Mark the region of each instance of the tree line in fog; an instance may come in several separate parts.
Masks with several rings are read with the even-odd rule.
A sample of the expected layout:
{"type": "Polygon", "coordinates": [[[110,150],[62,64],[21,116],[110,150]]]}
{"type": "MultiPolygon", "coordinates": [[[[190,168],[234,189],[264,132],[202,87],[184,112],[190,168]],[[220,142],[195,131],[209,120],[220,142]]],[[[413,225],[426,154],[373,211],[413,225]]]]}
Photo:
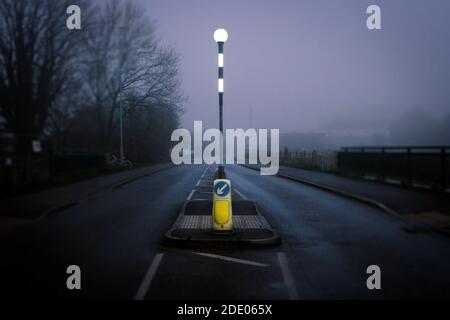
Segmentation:
{"type": "Polygon", "coordinates": [[[30,152],[31,140],[46,139],[51,141],[54,152],[64,152],[70,150],[86,150],[118,155],[119,129],[119,110],[122,102],[125,155],[131,160],[137,162],[157,161],[168,155],[170,133],[178,124],[184,98],[180,90],[178,63],[179,58],[174,48],[162,45],[158,38],[155,28],[146,12],[139,6],[131,2],[116,0],[96,1],[78,0],[77,4],[81,9],[81,30],[69,30],[66,26],[66,8],[73,3],[65,0],[28,1],[24,0],[0,0],[0,113],[6,121],[6,129],[15,135],[16,143],[16,153],[25,155],[30,152]]]}

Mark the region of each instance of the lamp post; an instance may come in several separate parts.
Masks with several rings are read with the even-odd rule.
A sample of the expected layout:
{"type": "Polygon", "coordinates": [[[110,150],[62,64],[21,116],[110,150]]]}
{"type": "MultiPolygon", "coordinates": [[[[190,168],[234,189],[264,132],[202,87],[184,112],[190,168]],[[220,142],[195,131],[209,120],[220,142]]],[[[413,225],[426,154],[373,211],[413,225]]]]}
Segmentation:
{"type": "Polygon", "coordinates": [[[218,83],[219,105],[219,127],[222,137],[220,144],[220,163],[218,173],[218,179],[225,179],[224,161],[223,142],[223,102],[224,82],[223,78],[224,56],[224,44],[228,38],[227,30],[220,28],[214,31],[214,39],[218,45],[218,83]]]}
{"type": "Polygon", "coordinates": [[[122,92],[122,88],[120,84],[119,98],[119,107],[120,119],[119,123],[120,129],[119,127],[120,135],[120,163],[123,164],[124,162],[124,156],[123,137],[123,111],[122,92]]]}
{"type": "MultiPolygon", "coordinates": [[[[119,90],[118,94],[119,110],[119,123],[120,141],[119,139],[120,147],[120,156],[119,154],[120,160],[120,165],[124,165],[124,160],[123,129],[123,106],[122,93],[123,87],[122,80],[123,82],[122,75],[123,70],[122,69],[124,61],[122,61],[123,57],[123,53],[121,52],[120,51],[119,70],[119,90]]],[[[121,25],[119,29],[122,37],[121,39],[122,43],[121,48],[125,47],[124,46],[125,38],[125,26],[121,25]]]]}

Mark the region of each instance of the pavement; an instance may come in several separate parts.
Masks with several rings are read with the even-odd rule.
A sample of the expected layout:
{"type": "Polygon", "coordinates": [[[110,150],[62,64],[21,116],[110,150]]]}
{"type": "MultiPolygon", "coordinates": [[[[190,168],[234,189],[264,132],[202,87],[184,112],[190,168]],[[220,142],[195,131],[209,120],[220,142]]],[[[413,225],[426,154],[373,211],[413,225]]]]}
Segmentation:
{"type": "Polygon", "coordinates": [[[180,207],[192,191],[205,169],[205,165],[175,166],[151,174],[72,206],[6,234],[0,235],[0,251],[3,259],[0,265],[0,298],[8,299],[234,299],[450,299],[450,240],[445,236],[432,232],[411,233],[405,231],[406,222],[386,214],[378,208],[307,185],[276,176],[261,176],[258,171],[238,166],[227,166],[226,171],[234,186],[246,198],[257,202],[264,216],[282,239],[282,244],[273,247],[216,249],[200,248],[180,248],[164,245],[164,236],[176,220],[180,207]],[[78,265],[81,270],[81,290],[68,290],[66,286],[67,275],[66,270],[69,265],[78,265]],[[369,290],[366,285],[367,267],[375,264],[381,268],[381,290],[369,290]]]}
{"type": "MultiPolygon", "coordinates": [[[[355,178],[315,171],[289,167],[281,166],[278,173],[279,176],[310,185],[378,207],[384,211],[408,220],[414,223],[415,230],[428,226],[441,232],[450,233],[450,193],[440,192],[418,188],[407,187],[375,181],[355,178]]],[[[248,166],[248,167],[259,170],[259,166],[248,166]]]]}
{"type": "Polygon", "coordinates": [[[0,233],[7,232],[19,226],[33,222],[46,216],[75,205],[81,201],[85,201],[103,192],[107,192],[113,189],[118,188],[134,180],[161,170],[169,168],[173,164],[165,163],[161,163],[155,165],[142,167],[102,176],[86,180],[65,186],[27,194],[10,198],[0,199],[0,233]]]}

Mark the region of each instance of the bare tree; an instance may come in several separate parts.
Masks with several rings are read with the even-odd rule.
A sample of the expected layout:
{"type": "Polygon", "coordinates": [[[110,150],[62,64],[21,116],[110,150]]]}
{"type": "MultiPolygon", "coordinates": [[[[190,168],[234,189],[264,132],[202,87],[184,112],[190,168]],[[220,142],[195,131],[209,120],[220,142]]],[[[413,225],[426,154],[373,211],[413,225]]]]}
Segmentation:
{"type": "Polygon", "coordinates": [[[85,85],[83,89],[84,95],[89,98],[94,109],[103,148],[105,152],[111,151],[114,144],[113,139],[117,128],[119,103],[124,103],[126,113],[131,108],[147,107],[150,103],[169,106],[174,109],[181,110],[182,95],[178,92],[179,84],[177,78],[178,72],[177,67],[178,57],[173,49],[160,46],[151,23],[143,10],[139,7],[132,3],[116,0],[108,0],[98,11],[95,26],[88,29],[84,35],[84,44],[87,51],[82,65],[85,85]]]}
{"type": "Polygon", "coordinates": [[[71,60],[76,53],[77,35],[66,28],[66,9],[69,1],[53,0],[34,1],[18,0],[0,0],[0,108],[2,115],[6,118],[8,128],[15,134],[18,141],[18,153],[26,153],[31,152],[30,140],[36,138],[41,134],[47,119],[49,108],[61,92],[74,67],[71,60]]]}
{"type": "Polygon", "coordinates": [[[178,123],[184,97],[181,93],[178,75],[178,56],[173,48],[161,46],[153,26],[144,10],[135,4],[121,0],[107,0],[94,4],[85,0],[76,1],[82,10],[82,30],[74,31],[66,29],[68,0],[47,0],[39,1],[17,0],[0,0],[0,112],[7,121],[8,129],[15,134],[17,141],[16,154],[26,159],[31,153],[31,141],[43,135],[51,137],[57,152],[68,147],[113,152],[117,146],[118,109],[121,102],[124,109],[124,120],[128,126],[136,126],[136,130],[126,130],[127,144],[135,146],[135,158],[148,159],[156,158],[151,153],[151,147],[164,153],[171,142],[163,140],[178,123]],[[147,149],[141,156],[138,152],[143,145],[147,149]]]}

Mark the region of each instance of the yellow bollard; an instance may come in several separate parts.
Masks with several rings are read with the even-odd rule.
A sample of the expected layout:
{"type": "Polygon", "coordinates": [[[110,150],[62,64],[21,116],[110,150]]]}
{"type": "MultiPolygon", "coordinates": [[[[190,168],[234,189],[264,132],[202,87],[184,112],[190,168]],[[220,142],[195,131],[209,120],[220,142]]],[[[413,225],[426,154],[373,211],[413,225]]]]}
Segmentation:
{"type": "Polygon", "coordinates": [[[212,227],[214,232],[232,232],[233,225],[232,222],[232,206],[231,189],[231,185],[230,180],[224,179],[215,179],[214,182],[213,203],[212,214],[212,227]]]}

